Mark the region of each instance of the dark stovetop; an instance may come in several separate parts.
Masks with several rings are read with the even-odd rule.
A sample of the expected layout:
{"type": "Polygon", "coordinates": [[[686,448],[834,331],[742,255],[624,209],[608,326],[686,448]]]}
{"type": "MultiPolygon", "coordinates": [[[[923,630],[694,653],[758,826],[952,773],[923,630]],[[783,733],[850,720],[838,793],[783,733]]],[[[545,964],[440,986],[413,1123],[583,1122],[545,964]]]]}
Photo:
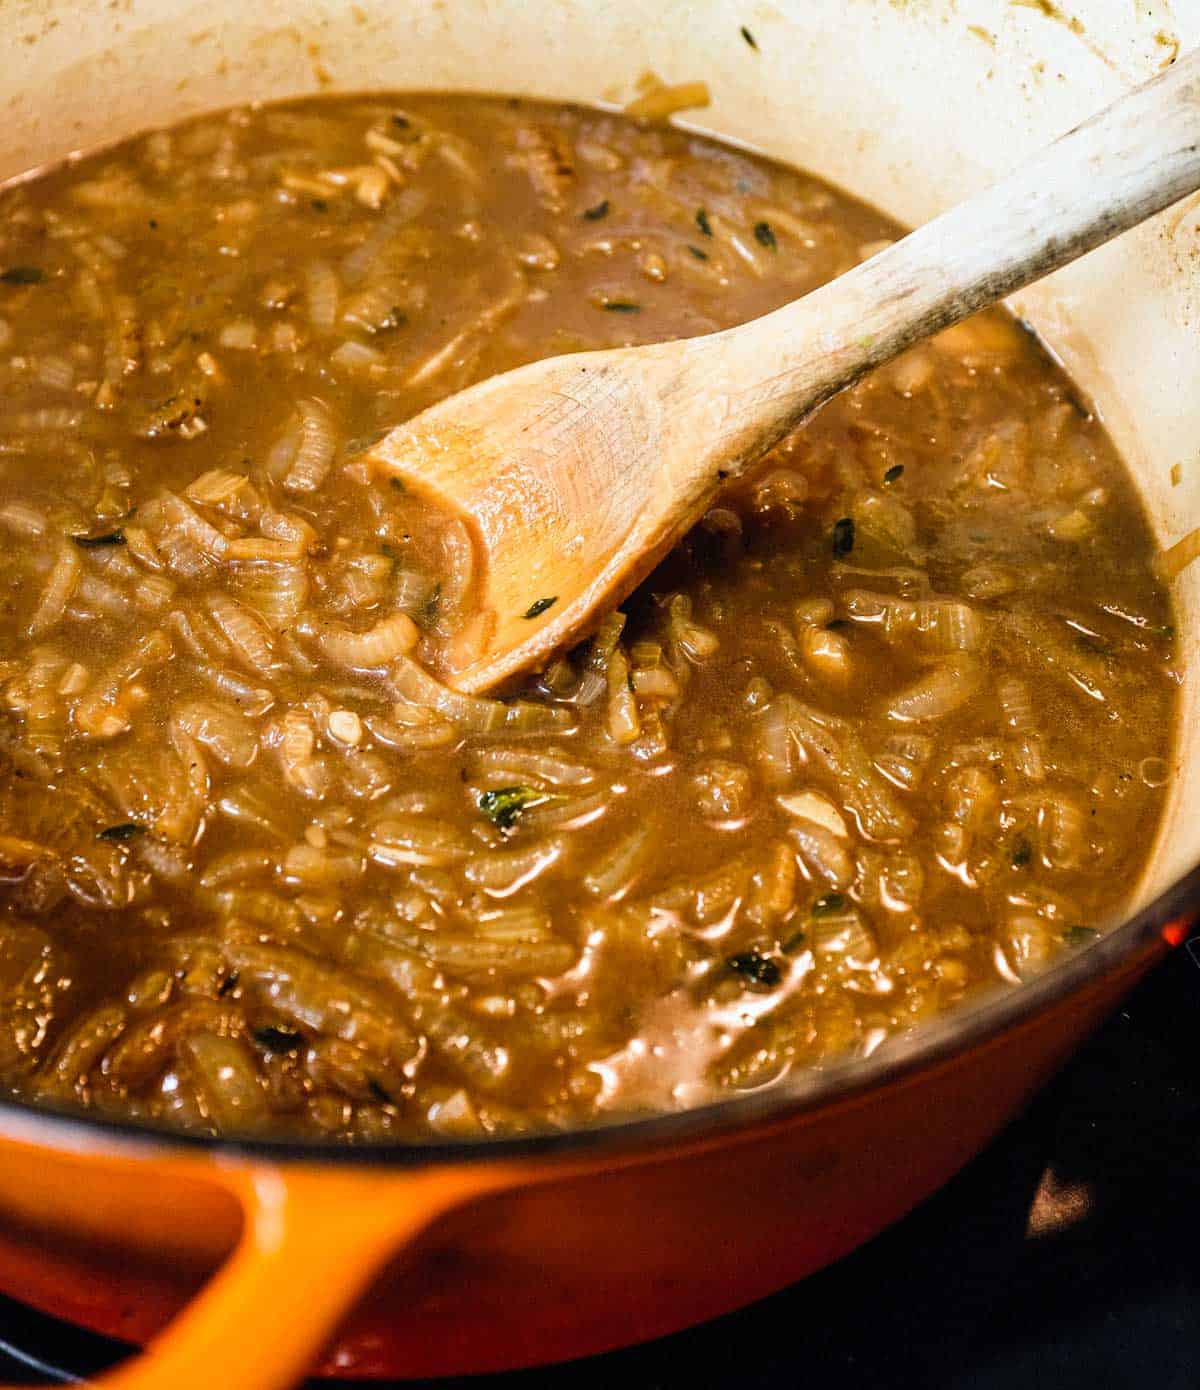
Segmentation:
{"type": "MultiPolygon", "coordinates": [[[[1097,1390],[1196,1390],[1200,1377],[1200,968],[1184,949],[1162,967],[1028,1111],[950,1185],[893,1229],[833,1268],[742,1312],[655,1343],[564,1367],[467,1382],[435,1382],[439,1390],[482,1390],[748,1390],[919,1387],[923,1390],[1069,1390],[1076,1386],[1097,1390]]],[[[0,1380],[47,1384],[68,1383],[115,1361],[121,1349],[0,1300],[0,1380]]]]}

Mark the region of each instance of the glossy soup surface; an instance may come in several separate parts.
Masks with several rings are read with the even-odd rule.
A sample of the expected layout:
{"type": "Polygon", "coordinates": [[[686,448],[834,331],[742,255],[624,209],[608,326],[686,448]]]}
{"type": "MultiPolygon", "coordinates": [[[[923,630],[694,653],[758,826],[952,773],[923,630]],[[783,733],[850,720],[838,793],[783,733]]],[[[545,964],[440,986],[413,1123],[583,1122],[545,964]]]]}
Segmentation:
{"type": "Polygon", "coordinates": [[[473,547],[466,525],[375,475],[365,450],[381,430],[471,382],[542,355],[706,332],[766,311],[848,268],[896,233],[880,216],[799,173],[669,128],[572,108],[463,97],[318,99],[201,119],[70,163],[0,194],[0,1086],[15,1094],[216,1132],[250,1130],[363,1139],[490,1133],[582,1124],[602,1113],[684,1106],[877,1045],[986,986],[1017,985],[1112,922],[1143,867],[1162,806],[1175,704],[1172,617],[1140,506],[1102,430],[1034,341],[998,313],[943,334],[826,407],[702,523],[594,639],[503,700],[458,696],[437,682],[435,654],[470,625],[473,547]]]}

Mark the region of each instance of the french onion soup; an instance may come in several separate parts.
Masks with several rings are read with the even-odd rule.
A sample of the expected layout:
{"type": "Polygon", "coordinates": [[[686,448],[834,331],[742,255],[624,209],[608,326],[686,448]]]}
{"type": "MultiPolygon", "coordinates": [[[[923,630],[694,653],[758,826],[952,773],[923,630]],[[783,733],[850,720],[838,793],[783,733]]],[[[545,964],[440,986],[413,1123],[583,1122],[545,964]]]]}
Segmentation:
{"type": "MultiPolygon", "coordinates": [[[[459,694],[440,680],[440,654],[470,631],[475,551],[466,523],[373,471],[364,450],[384,430],[476,380],[546,355],[704,333],[765,313],[849,268],[898,234],[879,214],[795,170],[665,125],[567,106],[463,96],[317,98],[205,117],[69,161],[0,192],[0,1086],[11,1095],[203,1131],[377,1140],[521,1132],[696,1104],[875,1047],[984,989],[1018,985],[1117,920],[1150,852],[1169,776],[1177,686],[1171,606],[1139,502],[1101,426],[1036,341],[998,310],[940,335],[827,405],[719,504],[593,638],[514,690],[489,698],[459,694]]],[[[531,621],[557,597],[532,594],[531,621]]]]}

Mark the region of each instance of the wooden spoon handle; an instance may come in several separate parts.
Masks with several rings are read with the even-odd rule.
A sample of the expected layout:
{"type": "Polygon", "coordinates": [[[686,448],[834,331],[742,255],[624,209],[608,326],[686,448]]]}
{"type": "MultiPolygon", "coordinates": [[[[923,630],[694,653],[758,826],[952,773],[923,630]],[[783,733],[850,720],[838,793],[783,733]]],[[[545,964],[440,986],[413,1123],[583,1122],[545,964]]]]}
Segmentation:
{"type": "Polygon", "coordinates": [[[748,462],[820,403],[904,349],[1060,267],[1200,187],[1200,49],[1065,135],[1011,175],[927,224],[827,286],[758,320],[704,340],[721,358],[708,363],[709,392],[717,369],[730,389],[720,423],[726,445],[748,462]]]}

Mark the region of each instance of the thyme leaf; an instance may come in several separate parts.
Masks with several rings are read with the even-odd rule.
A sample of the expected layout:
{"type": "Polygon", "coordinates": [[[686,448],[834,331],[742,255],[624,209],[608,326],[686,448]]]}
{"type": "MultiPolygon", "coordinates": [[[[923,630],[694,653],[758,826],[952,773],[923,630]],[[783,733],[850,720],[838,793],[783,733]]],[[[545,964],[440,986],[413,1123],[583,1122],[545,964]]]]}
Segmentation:
{"type": "Polygon", "coordinates": [[[527,786],[518,785],[482,792],[478,799],[478,806],[490,820],[501,829],[511,829],[519,816],[530,804],[548,799],[546,794],[527,786]]]}
{"type": "Polygon", "coordinates": [[[535,619],[555,604],[557,600],[557,595],[539,598],[532,603],[523,615],[524,620],[535,619]]]}
{"type": "Polygon", "coordinates": [[[146,827],[140,824],[132,822],[127,822],[112,825],[98,832],[98,839],[115,842],[126,842],[139,835],[146,833],[146,827]]]}
{"type": "Polygon", "coordinates": [[[754,235],[759,244],[775,251],[778,246],[775,234],[769,223],[765,221],[760,221],[754,225],[754,235]]]}
{"type": "Polygon", "coordinates": [[[772,989],[778,985],[783,977],[778,962],[756,950],[750,950],[730,956],[727,962],[729,969],[740,976],[752,987],[763,990],[772,989]]]}
{"type": "Polygon", "coordinates": [[[92,535],[82,534],[72,534],[71,538],[76,544],[85,549],[119,545],[125,544],[125,536],[119,528],[106,533],[92,535]]]}
{"type": "Polygon", "coordinates": [[[842,558],[853,550],[855,542],[855,524],[853,518],[845,517],[836,521],[833,528],[832,537],[832,550],[835,558],[842,558]]]}
{"type": "Polygon", "coordinates": [[[45,278],[45,272],[38,267],[27,265],[17,265],[0,272],[0,281],[9,285],[32,285],[41,283],[45,278]]]}
{"type": "Polygon", "coordinates": [[[254,1040],[270,1052],[283,1053],[297,1050],[304,1042],[303,1036],[297,1032],[276,1026],[269,1025],[254,1029],[254,1040]]]}
{"type": "Polygon", "coordinates": [[[842,893],[832,892],[816,900],[810,910],[810,915],[815,918],[820,918],[835,915],[845,907],[845,899],[842,893]]]}

